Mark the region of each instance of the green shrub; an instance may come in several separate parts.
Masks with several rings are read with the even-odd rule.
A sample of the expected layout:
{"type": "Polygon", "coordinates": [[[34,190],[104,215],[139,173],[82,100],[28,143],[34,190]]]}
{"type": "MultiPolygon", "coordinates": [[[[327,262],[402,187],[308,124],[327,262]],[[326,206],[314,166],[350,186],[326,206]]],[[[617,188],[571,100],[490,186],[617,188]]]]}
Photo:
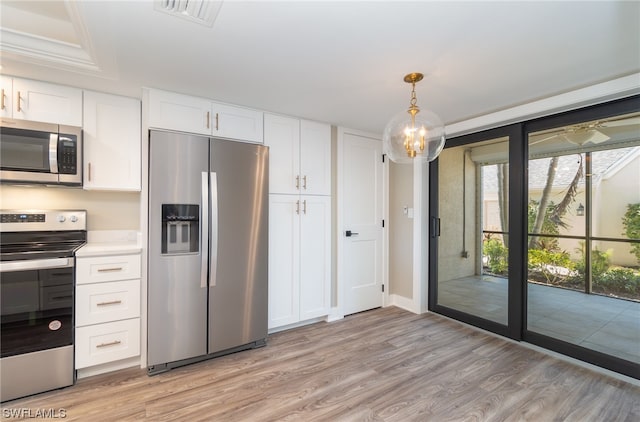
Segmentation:
{"type": "Polygon", "coordinates": [[[491,272],[495,274],[506,274],[508,271],[508,250],[504,245],[502,241],[494,238],[489,238],[483,242],[483,255],[487,256],[488,260],[487,264],[491,272]]]}
{"type": "Polygon", "coordinates": [[[574,270],[575,266],[568,253],[563,251],[559,252],[536,249],[530,249],[528,252],[528,265],[530,272],[541,275],[548,284],[560,284],[566,279],[570,272],[574,270]]]}
{"type": "MultiPolygon", "coordinates": [[[[591,252],[591,272],[593,280],[602,276],[610,267],[610,257],[613,251],[609,250],[605,252],[601,251],[597,248],[594,248],[591,252]]],[[[585,276],[585,261],[584,242],[580,242],[581,248],[575,249],[581,253],[581,259],[575,264],[575,268],[580,276],[585,276]]]]}
{"type": "MultiPolygon", "coordinates": [[[[547,207],[541,231],[541,233],[553,235],[558,235],[559,233],[558,225],[550,220],[550,215],[555,206],[554,202],[552,200],[547,207]]],[[[556,251],[559,250],[559,246],[558,239],[553,237],[537,237],[535,243],[535,249],[543,249],[556,251]]],[[[539,201],[530,199],[528,206],[528,233],[532,232],[538,211],[539,201]]]]}
{"type": "Polygon", "coordinates": [[[613,268],[603,274],[599,277],[593,279],[593,291],[608,294],[612,294],[620,296],[627,296],[632,298],[636,298],[640,297],[640,273],[639,273],[629,268],[616,267],[618,268],[613,268]]]}
{"type": "MultiPolygon", "coordinates": [[[[622,220],[623,227],[625,228],[625,235],[630,239],[640,239],[640,203],[627,204],[627,210],[622,220]]],[[[631,244],[631,251],[636,257],[638,263],[640,264],[640,243],[631,244]]]]}

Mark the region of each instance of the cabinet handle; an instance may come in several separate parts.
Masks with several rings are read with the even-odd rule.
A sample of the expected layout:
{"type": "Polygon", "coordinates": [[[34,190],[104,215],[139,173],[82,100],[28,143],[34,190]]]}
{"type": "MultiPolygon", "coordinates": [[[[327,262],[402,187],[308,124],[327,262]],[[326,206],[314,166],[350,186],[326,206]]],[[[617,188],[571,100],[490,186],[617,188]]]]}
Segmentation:
{"type": "Polygon", "coordinates": [[[17,111],[20,112],[22,111],[21,106],[21,100],[20,91],[17,91],[17,111]]]}
{"type": "Polygon", "coordinates": [[[88,165],[88,180],[90,183],[91,179],[91,162],[89,162],[88,165]]]}
{"type": "Polygon", "coordinates": [[[215,118],[215,128],[217,132],[219,129],[219,115],[220,114],[216,113],[215,118]]]}
{"type": "Polygon", "coordinates": [[[2,89],[1,96],[1,108],[3,111],[6,107],[5,106],[5,91],[6,90],[2,89]]]}
{"type": "Polygon", "coordinates": [[[96,347],[99,348],[107,347],[109,346],[113,346],[123,343],[119,340],[116,340],[111,342],[98,344],[96,347]]]}
{"type": "Polygon", "coordinates": [[[305,199],[303,202],[303,213],[306,215],[307,212],[306,201],[305,199]]]}
{"type": "Polygon", "coordinates": [[[296,189],[298,189],[299,191],[300,185],[300,177],[298,174],[296,177],[296,181],[295,185],[296,189]]]}
{"type": "Polygon", "coordinates": [[[106,306],[120,304],[123,302],[120,300],[112,300],[114,301],[110,301],[97,303],[97,306],[106,306]]]}
{"type": "Polygon", "coordinates": [[[300,215],[300,202],[298,199],[296,202],[296,214],[300,215]]]}
{"type": "Polygon", "coordinates": [[[112,268],[104,268],[96,270],[99,272],[111,272],[122,271],[123,269],[123,267],[114,267],[112,268]]]}
{"type": "Polygon", "coordinates": [[[209,129],[210,127],[210,113],[211,112],[207,111],[206,116],[206,128],[209,129]]]}
{"type": "Polygon", "coordinates": [[[306,191],[307,187],[307,177],[306,174],[303,178],[303,189],[305,189],[306,191]]]}

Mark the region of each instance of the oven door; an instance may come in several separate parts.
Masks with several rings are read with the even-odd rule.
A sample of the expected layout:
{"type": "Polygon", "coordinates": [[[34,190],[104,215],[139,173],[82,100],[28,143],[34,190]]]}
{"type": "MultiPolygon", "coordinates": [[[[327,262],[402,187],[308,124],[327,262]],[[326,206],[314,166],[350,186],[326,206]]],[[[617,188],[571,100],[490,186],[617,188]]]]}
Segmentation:
{"type": "Polygon", "coordinates": [[[1,337],[0,346],[2,358],[69,345],[73,345],[73,304],[74,258],[55,258],[53,259],[27,260],[0,262],[0,301],[1,337]]]}

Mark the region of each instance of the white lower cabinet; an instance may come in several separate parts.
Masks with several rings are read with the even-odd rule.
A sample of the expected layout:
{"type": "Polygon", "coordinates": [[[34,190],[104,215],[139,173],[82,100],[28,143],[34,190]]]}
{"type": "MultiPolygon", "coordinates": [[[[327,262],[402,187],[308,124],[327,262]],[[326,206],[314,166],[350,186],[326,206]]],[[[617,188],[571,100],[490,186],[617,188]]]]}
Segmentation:
{"type": "Polygon", "coordinates": [[[76,272],[75,315],[76,324],[75,339],[75,369],[82,370],[91,375],[132,365],[127,360],[140,356],[140,254],[124,254],[104,256],[77,257],[76,272]]]}
{"type": "Polygon", "coordinates": [[[139,355],[140,353],[140,320],[138,318],[76,328],[75,361],[76,369],[79,369],[112,362],[139,355]]]}
{"type": "Polygon", "coordinates": [[[307,196],[270,194],[269,261],[269,329],[272,329],[328,315],[331,301],[331,196],[307,196]]]}

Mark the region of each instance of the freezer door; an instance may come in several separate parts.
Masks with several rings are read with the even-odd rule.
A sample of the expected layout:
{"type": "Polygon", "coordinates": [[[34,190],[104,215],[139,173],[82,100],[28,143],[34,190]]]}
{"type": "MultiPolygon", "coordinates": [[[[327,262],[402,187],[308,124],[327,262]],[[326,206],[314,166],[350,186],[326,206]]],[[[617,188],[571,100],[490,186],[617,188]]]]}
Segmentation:
{"type": "Polygon", "coordinates": [[[267,337],[268,263],[268,148],[264,146],[216,139],[211,140],[211,237],[209,289],[209,354],[247,344],[267,337]]]}
{"type": "Polygon", "coordinates": [[[207,354],[207,259],[208,255],[207,226],[209,171],[208,167],[209,138],[158,131],[151,131],[149,145],[149,203],[148,286],[148,367],[207,354]],[[184,241],[185,236],[195,242],[194,236],[198,237],[196,245],[180,247],[176,246],[176,241],[184,241]]]}

